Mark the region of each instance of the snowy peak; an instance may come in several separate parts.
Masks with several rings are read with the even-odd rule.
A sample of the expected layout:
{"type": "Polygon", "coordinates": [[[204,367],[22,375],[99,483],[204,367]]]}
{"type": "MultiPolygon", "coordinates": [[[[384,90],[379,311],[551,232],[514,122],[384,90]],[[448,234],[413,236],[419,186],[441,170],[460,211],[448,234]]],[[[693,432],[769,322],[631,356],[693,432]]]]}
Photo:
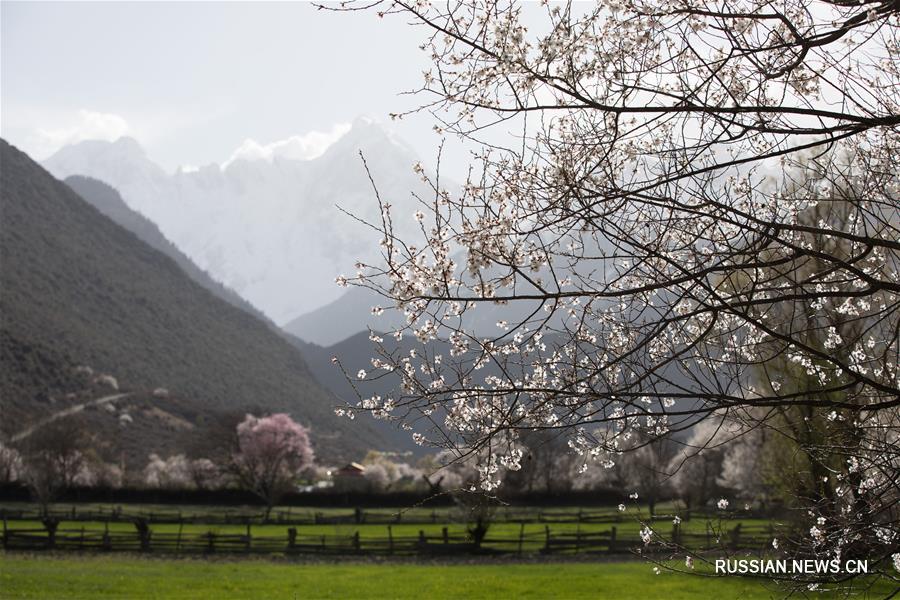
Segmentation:
{"type": "MultiPolygon", "coordinates": [[[[164,174],[163,170],[149,159],[140,144],[132,137],[122,137],[113,142],[94,140],[83,141],[69,146],[65,146],[45,161],[44,165],[57,169],[99,168],[100,163],[104,163],[108,167],[129,168],[164,174]]],[[[59,175],[51,169],[52,173],[59,178],[59,175]]]]}
{"type": "Polygon", "coordinates": [[[371,118],[365,117],[359,117],[353,121],[349,131],[328,148],[324,156],[333,158],[342,155],[346,157],[351,154],[358,159],[358,154],[361,150],[369,161],[370,155],[386,151],[391,154],[397,154],[409,159],[411,164],[415,159],[415,154],[411,147],[400,138],[371,118]]]}
{"type": "Polygon", "coordinates": [[[358,152],[362,151],[381,195],[390,199],[400,215],[410,215],[408,226],[412,227],[413,193],[424,194],[423,184],[411,169],[417,157],[408,146],[373,120],[362,118],[351,123],[333,127],[329,132],[313,132],[258,146],[253,152],[236,152],[223,167],[213,165],[197,169],[181,169],[170,175],[150,160],[137,142],[126,137],[115,142],[85,142],[64,148],[44,162],[48,170],[61,179],[78,174],[101,180],[117,189],[128,206],[154,222],[163,234],[198,266],[242,296],[276,322],[285,322],[337,299],[341,291],[334,283],[335,276],[353,271],[356,260],[373,261],[379,259],[378,234],[337,210],[337,205],[366,220],[376,223],[381,213],[358,152]]]}

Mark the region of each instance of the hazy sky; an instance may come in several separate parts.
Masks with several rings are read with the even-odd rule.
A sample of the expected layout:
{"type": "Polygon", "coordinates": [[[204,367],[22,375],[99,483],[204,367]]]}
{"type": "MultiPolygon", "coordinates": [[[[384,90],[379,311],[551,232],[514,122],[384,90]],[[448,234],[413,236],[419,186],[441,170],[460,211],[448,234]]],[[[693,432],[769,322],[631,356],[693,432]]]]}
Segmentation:
{"type": "Polygon", "coordinates": [[[304,136],[280,145],[298,155],[313,154],[359,115],[368,115],[390,126],[425,158],[433,158],[438,139],[430,130],[432,122],[428,114],[391,124],[387,113],[410,108],[421,101],[398,94],[420,84],[428,59],[418,48],[425,33],[396,18],[379,19],[374,13],[330,13],[305,3],[34,3],[2,1],[2,54],[0,135],[41,160],[64,144],[84,139],[115,139],[124,133],[139,139],[151,158],[170,171],[179,166],[226,162],[239,147],[250,153],[265,153],[285,138],[304,136]]]}

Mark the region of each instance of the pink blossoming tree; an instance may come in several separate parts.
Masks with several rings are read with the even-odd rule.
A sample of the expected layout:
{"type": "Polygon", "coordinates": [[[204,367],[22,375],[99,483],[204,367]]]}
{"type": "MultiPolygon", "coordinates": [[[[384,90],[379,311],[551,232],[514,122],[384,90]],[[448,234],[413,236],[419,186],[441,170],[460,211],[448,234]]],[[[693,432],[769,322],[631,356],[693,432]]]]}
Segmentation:
{"type": "Polygon", "coordinates": [[[248,414],[237,427],[236,447],[231,456],[231,471],[241,486],[257,495],[266,502],[268,514],[281,495],[290,489],[299,472],[313,462],[314,456],[307,429],[296,422],[287,414],[278,413],[263,417],[257,417],[248,414]]]}

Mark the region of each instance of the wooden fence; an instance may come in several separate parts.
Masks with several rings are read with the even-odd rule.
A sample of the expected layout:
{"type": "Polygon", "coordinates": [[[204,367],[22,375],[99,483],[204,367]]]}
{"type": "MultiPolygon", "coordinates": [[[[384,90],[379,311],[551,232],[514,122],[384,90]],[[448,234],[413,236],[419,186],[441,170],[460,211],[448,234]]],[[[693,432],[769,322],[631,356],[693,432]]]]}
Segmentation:
{"type": "Polygon", "coordinates": [[[5,521],[1,544],[5,550],[28,551],[142,552],[157,554],[245,554],[386,555],[417,555],[421,556],[483,554],[626,554],[643,547],[643,552],[666,550],[668,543],[683,545],[699,551],[727,548],[731,550],[755,550],[767,547],[773,535],[771,527],[744,527],[740,524],[726,531],[699,533],[684,533],[678,525],[673,526],[670,535],[655,538],[655,543],[645,547],[639,537],[618,535],[616,527],[601,531],[553,532],[548,525],[543,532],[525,532],[525,525],[520,526],[518,536],[486,537],[478,547],[468,536],[450,534],[446,526],[439,535],[427,535],[423,529],[415,536],[395,536],[388,525],[386,537],[360,536],[358,531],[351,535],[329,535],[299,534],[296,528],[290,527],[283,536],[254,536],[249,525],[245,534],[222,534],[211,531],[205,533],[155,532],[144,523],[137,525],[134,532],[86,530],[49,531],[45,528],[11,528],[5,521]]]}

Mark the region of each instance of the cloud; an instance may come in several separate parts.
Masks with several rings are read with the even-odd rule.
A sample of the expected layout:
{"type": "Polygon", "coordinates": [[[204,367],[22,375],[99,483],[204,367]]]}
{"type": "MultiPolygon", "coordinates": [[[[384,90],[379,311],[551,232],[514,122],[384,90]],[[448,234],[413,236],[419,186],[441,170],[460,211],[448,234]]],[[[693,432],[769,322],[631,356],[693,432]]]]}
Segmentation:
{"type": "Polygon", "coordinates": [[[236,160],[247,160],[251,161],[262,160],[271,161],[277,158],[296,160],[310,160],[322,155],[327,149],[331,145],[351,129],[351,125],[347,123],[335,124],[328,132],[314,131],[301,135],[293,136],[267,144],[262,144],[252,139],[246,139],[222,166],[224,168],[236,160]]]}
{"type": "Polygon", "coordinates": [[[104,113],[87,110],[79,110],[69,122],[61,127],[53,129],[37,128],[36,135],[38,144],[52,152],[66,145],[72,144],[87,140],[97,140],[114,141],[123,136],[131,135],[132,130],[128,123],[122,116],[111,113],[104,113]]]}

